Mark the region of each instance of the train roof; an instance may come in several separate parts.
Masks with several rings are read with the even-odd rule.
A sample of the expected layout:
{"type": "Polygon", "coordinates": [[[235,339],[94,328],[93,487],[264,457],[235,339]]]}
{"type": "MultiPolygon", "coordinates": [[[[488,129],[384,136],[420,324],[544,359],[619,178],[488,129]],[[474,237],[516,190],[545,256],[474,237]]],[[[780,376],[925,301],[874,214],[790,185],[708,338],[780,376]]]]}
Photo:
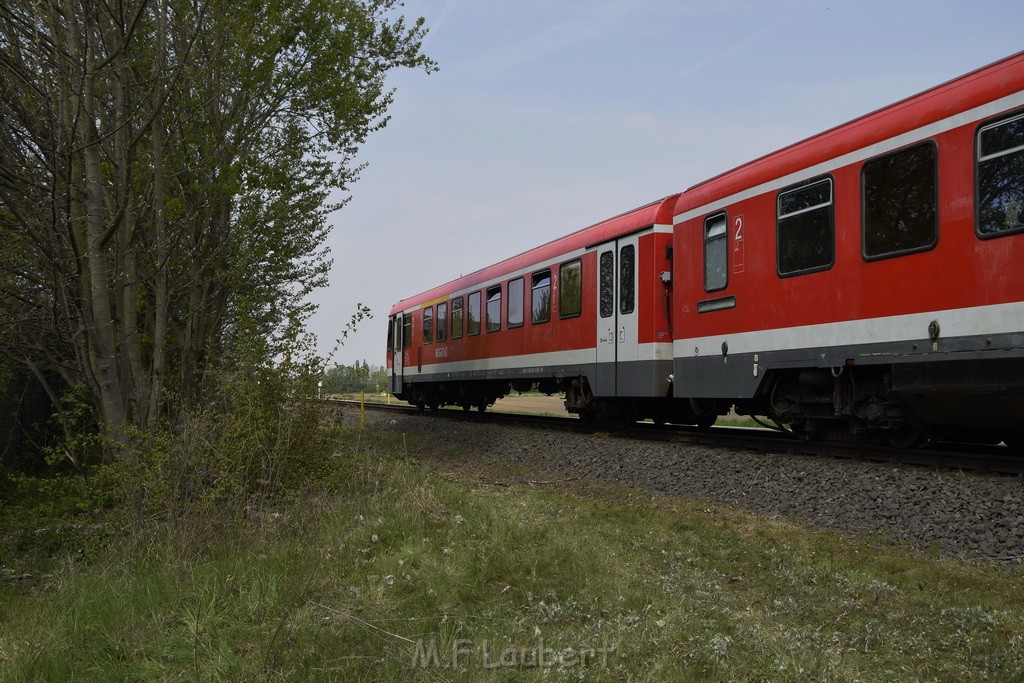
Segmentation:
{"type": "Polygon", "coordinates": [[[399,302],[392,307],[391,314],[417,307],[442,298],[453,292],[463,291],[514,272],[556,259],[562,255],[616,238],[655,224],[671,225],[674,216],[732,195],[738,192],[813,166],[914,129],[934,123],[1016,91],[1024,90],[1024,51],[1013,55],[783,148],[689,187],[686,191],[671,195],[584,228],[399,302]]]}
{"type": "Polygon", "coordinates": [[[800,141],[694,185],[679,195],[675,211],[677,215],[744,190],[863,148],[872,144],[944,119],[1024,88],[1024,50],[912,96],[800,141]]]}
{"type": "Polygon", "coordinates": [[[642,206],[589,226],[444,284],[398,302],[391,309],[391,315],[444,297],[453,292],[462,291],[514,272],[556,259],[563,255],[620,237],[654,225],[671,225],[674,207],[679,194],[673,194],[642,206]]]}

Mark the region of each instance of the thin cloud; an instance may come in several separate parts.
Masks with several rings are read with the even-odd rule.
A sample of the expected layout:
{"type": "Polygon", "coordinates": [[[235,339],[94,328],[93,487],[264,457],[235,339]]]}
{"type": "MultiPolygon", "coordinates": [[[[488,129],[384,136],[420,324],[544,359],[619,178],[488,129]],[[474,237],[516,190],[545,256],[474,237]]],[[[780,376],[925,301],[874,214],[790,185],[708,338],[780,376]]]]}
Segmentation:
{"type": "Polygon", "coordinates": [[[571,9],[567,12],[563,6],[549,5],[546,10],[549,16],[538,15],[537,24],[544,27],[516,44],[478,58],[471,71],[478,76],[493,78],[522,65],[539,59],[577,44],[598,39],[607,34],[610,29],[617,27],[624,17],[636,12],[637,0],[611,0],[597,5],[588,2],[585,12],[571,9]],[[552,21],[556,12],[564,16],[568,13],[573,18],[561,21],[552,21]]]}
{"type": "Polygon", "coordinates": [[[436,34],[444,24],[448,18],[452,13],[460,0],[447,0],[436,19],[427,26],[429,30],[427,36],[424,41],[424,44],[428,43],[436,34]]]}
{"type": "Polygon", "coordinates": [[[710,65],[752,48],[766,37],[774,33],[780,29],[792,19],[793,14],[779,19],[770,26],[761,28],[748,39],[737,42],[730,47],[716,54],[704,57],[695,64],[676,73],[652,87],[648,88],[638,95],[636,99],[643,99],[656,92],[660,91],[665,87],[683,79],[706,68],[710,65]]]}
{"type": "Polygon", "coordinates": [[[493,78],[519,66],[570,46],[598,34],[591,22],[579,21],[568,21],[549,28],[538,34],[533,36],[522,42],[490,55],[483,57],[477,61],[472,70],[479,76],[493,78]]]}

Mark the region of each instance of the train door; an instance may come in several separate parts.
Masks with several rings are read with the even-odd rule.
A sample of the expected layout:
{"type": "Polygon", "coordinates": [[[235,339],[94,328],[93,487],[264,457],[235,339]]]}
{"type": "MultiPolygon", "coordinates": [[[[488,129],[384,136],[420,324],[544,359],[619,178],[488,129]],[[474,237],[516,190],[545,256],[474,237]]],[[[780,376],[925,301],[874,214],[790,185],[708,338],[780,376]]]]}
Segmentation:
{"type": "Polygon", "coordinates": [[[390,391],[394,394],[400,394],[403,389],[403,384],[404,374],[403,369],[404,341],[403,337],[404,325],[404,314],[398,314],[392,318],[391,338],[392,342],[390,351],[392,356],[392,370],[390,380],[390,391]]]}
{"type": "Polygon", "coordinates": [[[598,365],[596,394],[607,396],[636,396],[638,392],[635,361],[639,361],[639,348],[637,310],[637,259],[639,235],[632,235],[598,246],[598,270],[597,361],[598,365]]]}

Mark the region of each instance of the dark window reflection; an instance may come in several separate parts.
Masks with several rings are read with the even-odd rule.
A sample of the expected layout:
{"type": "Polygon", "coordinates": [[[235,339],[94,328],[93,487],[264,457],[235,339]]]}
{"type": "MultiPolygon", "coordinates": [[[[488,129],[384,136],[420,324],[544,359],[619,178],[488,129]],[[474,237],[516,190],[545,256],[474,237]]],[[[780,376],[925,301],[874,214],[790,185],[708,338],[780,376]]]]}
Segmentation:
{"type": "Polygon", "coordinates": [[[446,341],[447,337],[448,315],[448,307],[447,303],[439,303],[437,306],[437,318],[436,341],[441,342],[446,341]]]}
{"type": "Polygon", "coordinates": [[[531,317],[532,323],[538,323],[547,322],[550,318],[551,295],[550,290],[550,270],[546,270],[532,274],[532,306],[531,317]]]}
{"type": "Polygon", "coordinates": [[[562,318],[576,316],[581,313],[582,303],[582,268],[579,260],[560,266],[559,277],[559,316],[562,318]]]}
{"type": "Polygon", "coordinates": [[[461,296],[452,300],[451,338],[456,339],[461,338],[463,334],[463,299],[461,296]]]}
{"type": "Polygon", "coordinates": [[[824,179],[805,186],[781,193],[778,199],[777,243],[778,247],[778,270],[780,275],[800,273],[825,268],[832,264],[834,251],[834,230],[832,206],[832,179],[824,179]]]}
{"type": "Polygon", "coordinates": [[[423,343],[428,344],[432,342],[433,338],[433,307],[429,307],[423,310],[423,343]]]}
{"type": "Polygon", "coordinates": [[[600,271],[599,275],[600,281],[600,314],[601,318],[606,318],[612,316],[614,309],[614,253],[611,251],[604,251],[600,257],[600,271]]]}
{"type": "Polygon", "coordinates": [[[724,289],[727,284],[728,243],[726,231],[726,214],[721,214],[708,218],[705,222],[705,242],[704,246],[705,268],[705,289],[709,292],[724,289]]]}
{"type": "Polygon", "coordinates": [[[620,251],[620,277],[619,281],[620,301],[620,312],[623,314],[629,314],[633,312],[635,304],[635,247],[632,245],[626,245],[620,251]]]}
{"type": "Polygon", "coordinates": [[[929,248],[937,242],[936,150],[934,144],[927,143],[865,163],[862,176],[864,203],[864,255],[869,258],[929,248]]]}
{"type": "Polygon", "coordinates": [[[467,333],[470,335],[476,335],[480,333],[481,293],[478,291],[468,295],[467,309],[467,333]]]}
{"type": "Polygon", "coordinates": [[[1024,114],[1014,118],[986,126],[979,131],[978,150],[978,233],[983,236],[992,236],[1024,229],[1022,222],[1024,215],[1024,114]]]}
{"type": "Polygon", "coordinates": [[[524,282],[523,278],[518,278],[508,283],[507,321],[508,327],[517,327],[522,325],[524,320],[524,282]]]}
{"type": "Polygon", "coordinates": [[[487,332],[494,332],[500,330],[501,326],[501,286],[499,285],[487,289],[486,320],[486,328],[487,332]]]}

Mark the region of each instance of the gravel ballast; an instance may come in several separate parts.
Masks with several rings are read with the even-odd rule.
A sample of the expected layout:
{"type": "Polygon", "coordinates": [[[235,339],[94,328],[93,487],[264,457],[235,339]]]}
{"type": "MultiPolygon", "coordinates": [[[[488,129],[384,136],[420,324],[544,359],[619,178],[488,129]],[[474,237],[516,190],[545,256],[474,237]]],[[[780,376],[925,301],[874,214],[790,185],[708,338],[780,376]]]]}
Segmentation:
{"type": "MultiPolygon", "coordinates": [[[[954,556],[1019,564],[1024,558],[1024,482],[1018,477],[813,456],[742,451],[697,445],[665,443],[420,415],[369,411],[366,416],[368,427],[414,435],[430,444],[430,457],[463,461],[470,454],[478,469],[493,461],[528,469],[538,479],[570,478],[704,500],[741,507],[760,515],[780,515],[821,528],[859,535],[875,533],[954,556]]],[[[359,412],[347,408],[342,413],[345,424],[359,424],[359,412]]]]}

